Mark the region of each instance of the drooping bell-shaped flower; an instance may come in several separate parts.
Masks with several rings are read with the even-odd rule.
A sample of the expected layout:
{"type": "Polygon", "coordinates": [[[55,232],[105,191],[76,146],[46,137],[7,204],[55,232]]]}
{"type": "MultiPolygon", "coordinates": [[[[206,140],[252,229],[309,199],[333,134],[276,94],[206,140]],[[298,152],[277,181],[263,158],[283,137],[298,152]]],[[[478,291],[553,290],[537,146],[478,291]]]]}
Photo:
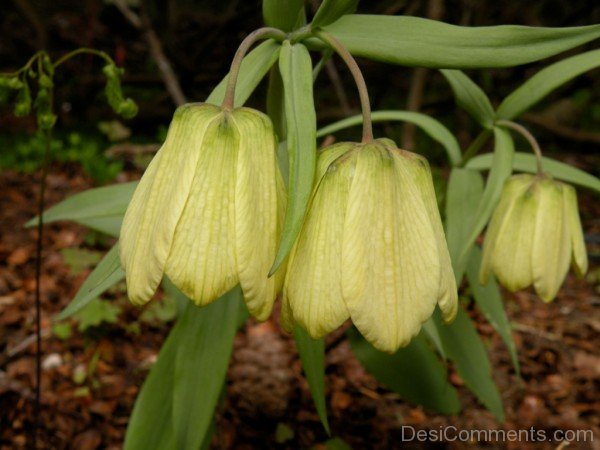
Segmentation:
{"type": "Polygon", "coordinates": [[[553,300],[565,278],[571,263],[577,275],[582,276],[587,270],[588,262],[578,210],[576,193],[573,187],[557,181],[545,175],[520,174],[512,177],[505,184],[499,203],[494,212],[484,242],[480,278],[482,284],[487,283],[490,273],[494,273],[500,283],[511,291],[516,291],[533,285],[538,296],[547,302],[553,300]]]}
{"type": "Polygon", "coordinates": [[[208,104],[190,104],[179,107],[174,116],[165,142],[146,170],[135,192],[125,215],[120,236],[121,261],[125,271],[129,298],[134,304],[141,305],[150,300],[165,273],[178,288],[199,305],[206,305],[240,283],[249,311],[260,320],[268,317],[283,277],[281,272],[270,278],[268,273],[273,261],[281,230],[285,204],[285,190],[276,161],[277,141],[269,117],[248,107],[229,110],[208,104]]]}
{"type": "Polygon", "coordinates": [[[306,329],[313,338],[318,338],[333,330],[350,318],[367,340],[380,350],[392,352],[409,343],[439,303],[445,320],[452,321],[457,311],[457,290],[427,161],[418,155],[398,149],[391,140],[379,139],[369,143],[340,143],[323,150],[319,157],[316,177],[317,181],[303,226],[289,259],[283,295],[282,324],[289,329],[295,321],[306,329]]]}

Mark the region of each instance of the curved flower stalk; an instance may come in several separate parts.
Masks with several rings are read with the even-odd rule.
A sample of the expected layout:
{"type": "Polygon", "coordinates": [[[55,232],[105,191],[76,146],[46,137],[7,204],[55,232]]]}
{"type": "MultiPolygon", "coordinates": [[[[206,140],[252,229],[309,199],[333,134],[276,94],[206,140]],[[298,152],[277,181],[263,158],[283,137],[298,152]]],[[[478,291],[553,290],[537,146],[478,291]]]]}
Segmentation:
{"type": "Polygon", "coordinates": [[[533,285],[538,296],[546,302],[553,300],[565,278],[570,264],[578,276],[583,276],[587,270],[588,260],[578,210],[576,192],[574,188],[540,173],[536,175],[522,174],[511,177],[505,184],[500,201],[494,212],[484,241],[480,280],[482,284],[487,283],[490,273],[494,273],[501,284],[513,292],[533,285]]]}
{"type": "Polygon", "coordinates": [[[249,311],[260,320],[267,319],[282,281],[282,271],[271,278],[267,276],[274,257],[281,229],[286,200],[284,186],[276,161],[276,139],[271,122],[266,115],[248,108],[239,108],[231,111],[209,104],[189,104],[178,108],[171,123],[166,141],[145,172],[126,212],[121,232],[121,261],[125,270],[129,299],[139,306],[150,300],[165,273],[178,288],[200,306],[210,303],[240,283],[249,311]]]}
{"type": "Polygon", "coordinates": [[[325,149],[320,155],[317,167],[317,182],[303,227],[290,257],[284,288],[282,323],[288,330],[295,321],[305,328],[313,338],[318,338],[333,330],[350,318],[369,342],[379,349],[390,353],[409,343],[438,304],[446,321],[452,321],[457,311],[457,290],[437,205],[428,161],[418,155],[398,149],[392,141],[385,138],[366,143],[341,143],[325,149]]]}

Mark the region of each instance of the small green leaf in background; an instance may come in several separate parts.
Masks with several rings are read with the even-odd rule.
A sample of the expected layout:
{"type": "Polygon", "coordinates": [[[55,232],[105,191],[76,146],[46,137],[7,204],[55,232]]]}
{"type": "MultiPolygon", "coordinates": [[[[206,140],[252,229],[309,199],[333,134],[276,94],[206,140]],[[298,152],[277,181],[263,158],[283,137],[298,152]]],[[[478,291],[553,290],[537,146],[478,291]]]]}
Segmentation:
{"type": "Polygon", "coordinates": [[[590,51],[564,59],[541,70],[515,90],[501,103],[497,110],[497,117],[503,119],[512,119],[518,116],[533,106],[552,91],[579,75],[585,72],[600,66],[600,49],[590,51]]]}
{"type": "Polygon", "coordinates": [[[476,215],[468,237],[464,243],[463,248],[460,253],[458,262],[459,268],[464,264],[463,259],[468,260],[469,252],[472,246],[481,232],[485,227],[500,197],[505,182],[512,173],[512,167],[514,152],[514,143],[509,133],[504,129],[498,127],[494,127],[494,138],[495,138],[493,158],[489,174],[484,191],[478,206],[476,215]]]}
{"type": "MultiPolygon", "coordinates": [[[[440,122],[425,114],[408,111],[383,110],[373,112],[371,117],[373,122],[392,121],[399,121],[412,123],[419,127],[433,139],[444,147],[452,164],[455,165],[459,163],[461,159],[461,151],[458,142],[452,133],[440,122]]],[[[336,132],[340,130],[362,124],[362,115],[355,115],[333,123],[317,130],[317,137],[322,137],[336,132]]]]}
{"type": "Polygon", "coordinates": [[[491,375],[491,365],[486,350],[468,315],[460,306],[455,321],[449,325],[445,325],[442,320],[441,315],[437,309],[434,316],[447,356],[452,360],[457,371],[467,387],[472,391],[486,408],[491,411],[499,422],[504,422],[504,411],[501,397],[491,375]]]}
{"type": "MultiPolygon", "coordinates": [[[[556,178],[600,193],[600,179],[588,173],[569,165],[547,157],[542,157],[542,166],[544,171],[556,178]]],[[[537,173],[537,165],[535,155],[531,153],[516,152],[513,159],[513,170],[521,172],[537,173]]],[[[466,167],[476,170],[488,170],[491,166],[493,162],[493,154],[489,153],[474,157],[467,163],[466,167]]]]}
{"type": "Polygon", "coordinates": [[[304,0],[263,0],[262,5],[262,12],[265,25],[283,30],[288,32],[298,28],[304,24],[305,21],[304,0]]]}
{"type": "Polygon", "coordinates": [[[72,274],[75,275],[96,264],[103,258],[101,252],[78,248],[65,248],[60,251],[64,262],[69,268],[72,274]]]}
{"type": "Polygon", "coordinates": [[[467,241],[475,219],[478,206],[480,203],[484,188],[484,182],[480,173],[472,169],[454,168],[451,172],[447,189],[445,214],[446,220],[446,235],[448,246],[457,283],[459,286],[465,272],[470,252],[463,258],[459,258],[467,241]]]}
{"type": "Polygon", "coordinates": [[[324,343],[323,339],[313,340],[301,326],[295,326],[293,333],[296,344],[302,365],[317,412],[322,423],[328,434],[330,433],[329,423],[328,423],[324,381],[325,374],[324,355],[324,343]]]}
{"type": "Polygon", "coordinates": [[[293,439],[295,434],[293,429],[289,426],[284,423],[280,422],[277,425],[275,433],[275,441],[279,444],[284,443],[293,439]]]}
{"type": "Polygon", "coordinates": [[[176,300],[169,296],[165,296],[162,300],[153,300],[142,312],[139,317],[140,320],[147,323],[165,323],[174,320],[178,314],[178,306],[176,300]]]}
{"type": "Polygon", "coordinates": [[[60,323],[54,323],[52,326],[52,334],[59,339],[64,340],[69,339],[72,335],[72,325],[68,322],[64,322],[60,323]]]}
{"type": "Polygon", "coordinates": [[[104,293],[108,289],[124,279],[125,275],[120,265],[119,256],[119,247],[117,243],[104,257],[86,279],[69,305],[54,318],[59,321],[67,318],[83,308],[93,300],[104,293]]]}
{"type": "Polygon", "coordinates": [[[434,20],[407,16],[365,15],[356,14],[345,16],[323,28],[341,42],[353,55],[405,66],[410,66],[452,69],[510,67],[540,60],[592,41],[600,37],[600,25],[576,27],[551,28],[510,25],[479,27],[461,27],[434,20]]]}
{"type": "Polygon", "coordinates": [[[301,44],[295,44],[285,41],[282,46],[279,63],[284,89],[287,138],[286,143],[289,163],[288,200],[283,231],[277,254],[271,272],[275,271],[287,257],[300,230],[312,190],[316,160],[316,116],[313,95],[312,64],[310,55],[306,47],[301,44]]]}
{"type": "Polygon", "coordinates": [[[340,438],[332,438],[325,442],[325,444],[326,450],[352,450],[352,449],[349,444],[348,444],[340,438]]]}
{"type": "Polygon", "coordinates": [[[482,89],[478,86],[467,76],[462,72],[458,70],[440,70],[450,85],[454,93],[458,105],[466,111],[483,127],[490,130],[493,126],[495,115],[493,108],[489,99],[482,89]]]}
{"type": "MultiPolygon", "coordinates": [[[[115,237],[119,235],[122,219],[138,182],[130,182],[91,189],[81,192],[70,197],[45,211],[43,217],[44,223],[50,223],[65,220],[72,221],[115,237]]],[[[37,225],[38,218],[36,217],[26,223],[26,227],[32,227],[37,225]]]]}
{"type": "MultiPolygon", "coordinates": [[[[245,56],[241,64],[238,80],[236,87],[235,94],[234,106],[238,107],[244,104],[278,58],[279,57],[280,45],[276,42],[272,40],[268,40],[259,45],[245,56]]],[[[226,75],[208,97],[205,102],[217,105],[221,105],[224,97],[229,76],[230,75],[226,75]]]]}
{"type": "Polygon", "coordinates": [[[447,371],[425,339],[420,335],[414,338],[408,346],[401,348],[393,355],[381,352],[372,347],[353,327],[347,333],[354,353],[363,366],[381,383],[393,391],[398,393],[406,400],[414,404],[421,405],[428,409],[444,414],[455,414],[459,412],[460,405],[456,391],[447,380],[447,371]]]}
{"type": "Polygon", "coordinates": [[[482,256],[482,250],[477,246],[473,248],[467,271],[467,278],[475,300],[486,319],[496,330],[500,335],[508,349],[513,365],[518,376],[520,376],[520,367],[518,359],[516,346],[512,336],[512,331],[511,326],[505,312],[503,300],[498,285],[492,275],[486,285],[479,284],[479,273],[482,256]]]}
{"type": "Polygon", "coordinates": [[[78,330],[84,333],[87,329],[107,323],[112,324],[117,323],[119,315],[121,311],[121,307],[110,302],[96,297],[89,302],[81,309],[74,314],[74,318],[78,321],[78,330]]]}
{"type": "Polygon", "coordinates": [[[344,15],[354,13],[358,7],[359,0],[323,0],[316,13],[311,23],[313,28],[325,26],[334,22],[344,15]]]}

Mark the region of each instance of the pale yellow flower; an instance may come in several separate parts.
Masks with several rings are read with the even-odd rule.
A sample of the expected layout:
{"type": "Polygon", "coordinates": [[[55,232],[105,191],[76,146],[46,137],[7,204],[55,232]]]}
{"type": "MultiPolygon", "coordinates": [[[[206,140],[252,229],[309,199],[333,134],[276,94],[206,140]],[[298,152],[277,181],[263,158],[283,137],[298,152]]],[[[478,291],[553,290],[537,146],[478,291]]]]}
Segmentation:
{"type": "Polygon", "coordinates": [[[514,175],[506,182],[499,203],[494,212],[484,241],[480,280],[482,284],[487,283],[490,273],[494,273],[501,284],[513,292],[533,285],[538,296],[547,302],[554,299],[567,274],[570,262],[578,275],[582,276],[587,270],[588,260],[578,210],[576,193],[574,188],[544,175],[514,175]]]}
{"type": "Polygon", "coordinates": [[[282,280],[282,272],[268,278],[281,231],[285,204],[285,191],[276,160],[277,141],[269,117],[247,107],[230,111],[208,104],[189,104],[178,108],[171,123],[166,140],[144,174],[127,210],[121,230],[121,261],[125,270],[129,297],[134,304],[143,305],[153,296],[164,274],[183,292],[199,305],[206,305],[240,283],[249,311],[259,319],[267,318],[282,280]]]}
{"type": "Polygon", "coordinates": [[[282,323],[288,330],[295,321],[306,329],[313,338],[318,338],[333,330],[350,318],[367,340],[380,350],[392,352],[409,343],[439,303],[445,320],[450,321],[455,317],[457,306],[457,290],[435,196],[430,170],[427,161],[418,155],[398,149],[391,140],[381,139],[368,144],[342,143],[323,150],[319,157],[316,177],[317,182],[301,232],[290,256],[284,287],[282,323]]]}

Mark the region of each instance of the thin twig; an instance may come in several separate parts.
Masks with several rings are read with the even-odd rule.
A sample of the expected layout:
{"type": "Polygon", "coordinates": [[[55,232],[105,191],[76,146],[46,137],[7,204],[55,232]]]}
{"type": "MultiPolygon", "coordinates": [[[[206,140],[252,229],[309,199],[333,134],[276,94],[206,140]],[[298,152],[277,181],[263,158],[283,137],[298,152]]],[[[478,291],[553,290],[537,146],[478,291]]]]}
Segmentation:
{"type": "Polygon", "coordinates": [[[171,63],[165,54],[161,43],[156,33],[152,27],[150,20],[147,14],[143,13],[141,17],[134,12],[123,0],[113,0],[113,2],[126,19],[136,28],[141,31],[149,47],[149,50],[152,58],[157,65],[166,88],[175,104],[179,106],[187,102],[171,63]]]}
{"type": "Polygon", "coordinates": [[[575,141],[589,143],[600,144],[600,133],[590,131],[580,130],[564,125],[552,119],[549,119],[540,114],[530,113],[524,113],[523,119],[533,124],[543,128],[559,136],[575,141]]]}
{"type": "MultiPolygon", "coordinates": [[[[429,71],[427,68],[415,68],[411,80],[406,110],[411,111],[418,112],[421,108],[425,88],[429,71]]],[[[414,149],[415,142],[416,128],[415,124],[411,123],[407,123],[403,125],[402,142],[402,147],[409,150],[414,149]]],[[[429,0],[427,10],[427,18],[434,20],[439,20],[443,19],[444,7],[442,0],[429,0]]]]}

